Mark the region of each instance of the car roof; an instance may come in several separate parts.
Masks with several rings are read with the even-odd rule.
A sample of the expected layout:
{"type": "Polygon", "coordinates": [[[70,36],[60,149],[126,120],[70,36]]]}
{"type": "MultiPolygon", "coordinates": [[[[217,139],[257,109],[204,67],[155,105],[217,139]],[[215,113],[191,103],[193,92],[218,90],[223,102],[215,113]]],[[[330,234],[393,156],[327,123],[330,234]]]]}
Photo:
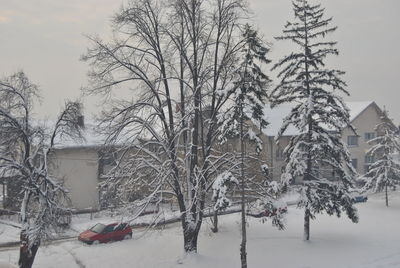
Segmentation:
{"type": "Polygon", "coordinates": [[[127,223],[125,222],[116,222],[114,223],[108,224],[107,226],[119,225],[123,225],[123,224],[127,225],[127,223]]]}

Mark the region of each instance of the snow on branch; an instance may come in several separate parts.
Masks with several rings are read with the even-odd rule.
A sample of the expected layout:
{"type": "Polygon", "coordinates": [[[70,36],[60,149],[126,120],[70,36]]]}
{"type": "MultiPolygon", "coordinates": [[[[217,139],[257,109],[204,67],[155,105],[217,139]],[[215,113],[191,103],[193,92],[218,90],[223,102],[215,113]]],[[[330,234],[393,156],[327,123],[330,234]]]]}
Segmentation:
{"type": "Polygon", "coordinates": [[[239,183],[237,179],[229,172],[225,172],[216,177],[212,187],[213,191],[213,195],[212,199],[215,201],[214,208],[216,210],[223,210],[230,206],[232,202],[228,199],[227,194],[229,189],[234,185],[239,185],[239,183]]]}

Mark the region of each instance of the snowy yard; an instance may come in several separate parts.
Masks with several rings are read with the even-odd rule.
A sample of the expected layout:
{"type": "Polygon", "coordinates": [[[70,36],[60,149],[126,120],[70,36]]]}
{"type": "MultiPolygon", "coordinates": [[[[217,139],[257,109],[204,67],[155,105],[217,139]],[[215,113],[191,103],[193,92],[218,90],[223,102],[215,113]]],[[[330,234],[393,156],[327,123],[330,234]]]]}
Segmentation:
{"type": "MultiPolygon", "coordinates": [[[[285,231],[279,231],[267,223],[263,224],[258,219],[250,218],[248,232],[248,255],[249,267],[299,268],[342,267],[360,268],[383,267],[400,267],[400,234],[399,230],[400,214],[400,192],[391,194],[391,206],[386,209],[382,195],[370,197],[367,203],[358,204],[360,219],[358,224],[351,223],[348,219],[324,216],[320,216],[311,224],[311,241],[306,243],[302,241],[303,212],[293,207],[289,207],[287,218],[287,227],[285,231]]],[[[239,213],[220,217],[220,232],[216,234],[211,233],[208,220],[204,223],[202,232],[199,238],[199,254],[183,257],[181,230],[179,224],[168,225],[163,231],[152,231],[140,237],[137,232],[132,240],[89,246],[76,241],[69,241],[40,248],[38,255],[35,261],[34,267],[56,267],[60,268],[73,267],[124,267],[147,268],[156,267],[227,268],[240,267],[239,252],[240,235],[239,230],[239,213]]],[[[0,259],[6,262],[16,262],[18,254],[17,250],[0,251],[0,259]]]]}

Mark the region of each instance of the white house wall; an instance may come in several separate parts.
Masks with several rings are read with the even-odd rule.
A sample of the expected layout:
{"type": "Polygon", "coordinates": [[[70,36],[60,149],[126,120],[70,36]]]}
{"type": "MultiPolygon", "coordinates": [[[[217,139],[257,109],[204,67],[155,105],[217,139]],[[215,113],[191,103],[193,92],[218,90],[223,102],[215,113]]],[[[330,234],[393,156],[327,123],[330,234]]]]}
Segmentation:
{"type": "Polygon", "coordinates": [[[97,210],[99,207],[98,180],[98,157],[97,150],[84,148],[68,148],[56,150],[53,156],[53,175],[64,182],[64,186],[68,189],[70,198],[72,203],[72,207],[78,210],[87,209],[93,209],[97,210]]]}

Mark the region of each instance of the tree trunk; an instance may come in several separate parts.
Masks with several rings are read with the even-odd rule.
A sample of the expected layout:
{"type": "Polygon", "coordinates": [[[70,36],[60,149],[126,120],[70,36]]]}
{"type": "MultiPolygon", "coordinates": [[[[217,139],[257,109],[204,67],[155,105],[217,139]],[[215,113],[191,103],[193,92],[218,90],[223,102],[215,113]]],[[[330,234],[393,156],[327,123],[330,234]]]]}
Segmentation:
{"type": "Polygon", "coordinates": [[[218,231],[218,210],[214,210],[213,219],[213,227],[212,230],[211,228],[212,232],[217,233],[218,231]]]}
{"type": "Polygon", "coordinates": [[[33,264],[36,254],[39,248],[39,244],[34,244],[29,250],[28,243],[28,239],[25,235],[21,233],[20,238],[21,245],[20,246],[20,254],[18,263],[20,268],[31,268],[33,264]]]}
{"type": "Polygon", "coordinates": [[[245,188],[244,167],[244,153],[245,148],[244,148],[243,121],[243,105],[241,100],[240,103],[240,109],[241,113],[240,124],[240,131],[241,153],[241,221],[242,237],[242,241],[240,247],[241,268],[247,268],[247,258],[246,245],[247,241],[246,228],[245,207],[245,188]]]}
{"type": "Polygon", "coordinates": [[[184,249],[186,253],[197,253],[197,245],[198,235],[199,231],[195,228],[193,231],[193,229],[189,229],[189,227],[185,227],[184,230],[183,235],[184,233],[184,249]]]}
{"type": "Polygon", "coordinates": [[[309,240],[310,236],[310,212],[308,208],[305,209],[304,224],[304,240],[307,241],[309,240]]]}
{"type": "Polygon", "coordinates": [[[247,240],[246,231],[246,222],[244,208],[244,202],[242,201],[241,226],[242,224],[242,241],[240,247],[240,248],[241,268],[247,268],[247,259],[246,244],[247,240]]]}
{"type": "Polygon", "coordinates": [[[389,206],[388,197],[388,187],[386,183],[385,185],[385,192],[386,206],[388,207],[389,206]]]}

